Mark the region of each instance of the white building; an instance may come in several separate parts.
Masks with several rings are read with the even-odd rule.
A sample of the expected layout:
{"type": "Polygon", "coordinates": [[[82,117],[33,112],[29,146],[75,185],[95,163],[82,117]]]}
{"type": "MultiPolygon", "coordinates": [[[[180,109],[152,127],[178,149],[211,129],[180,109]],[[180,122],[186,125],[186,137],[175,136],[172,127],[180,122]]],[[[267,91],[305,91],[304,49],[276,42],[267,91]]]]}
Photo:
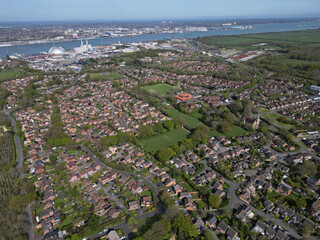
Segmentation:
{"type": "Polygon", "coordinates": [[[90,43],[89,45],[87,40],[85,45],[84,46],[83,41],[81,41],[81,43],[80,47],[78,47],[74,48],[74,52],[77,54],[79,54],[92,51],[93,49],[91,44],[90,43]]]}

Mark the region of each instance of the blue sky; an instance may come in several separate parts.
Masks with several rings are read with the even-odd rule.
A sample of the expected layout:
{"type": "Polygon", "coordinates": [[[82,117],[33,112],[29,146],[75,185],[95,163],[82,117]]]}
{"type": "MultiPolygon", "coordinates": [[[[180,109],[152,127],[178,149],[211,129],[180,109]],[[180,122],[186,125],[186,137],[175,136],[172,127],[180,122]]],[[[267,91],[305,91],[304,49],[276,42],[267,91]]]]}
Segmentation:
{"type": "Polygon", "coordinates": [[[0,0],[0,21],[41,20],[124,20],[177,19],[226,18],[230,18],[281,17],[316,17],[320,16],[320,0],[156,0],[65,0],[0,0]]]}

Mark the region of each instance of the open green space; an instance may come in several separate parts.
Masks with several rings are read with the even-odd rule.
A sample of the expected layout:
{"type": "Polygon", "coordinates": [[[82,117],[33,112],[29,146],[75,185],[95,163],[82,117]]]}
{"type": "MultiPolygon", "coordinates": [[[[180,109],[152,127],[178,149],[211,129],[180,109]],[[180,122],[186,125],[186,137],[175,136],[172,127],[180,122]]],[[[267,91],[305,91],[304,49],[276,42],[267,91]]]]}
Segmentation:
{"type": "Polygon", "coordinates": [[[199,114],[199,109],[194,109],[196,110],[191,111],[189,114],[197,118],[197,119],[201,119],[203,116],[200,112],[199,114]]]}
{"type": "Polygon", "coordinates": [[[188,131],[182,128],[178,128],[180,129],[175,129],[171,131],[167,132],[163,134],[138,141],[138,143],[144,150],[149,151],[157,151],[161,149],[178,143],[182,141],[187,137],[188,133],[188,131]]]}
{"type": "Polygon", "coordinates": [[[219,45],[217,46],[232,48],[240,50],[251,49],[279,49],[278,43],[289,43],[292,45],[300,45],[314,47],[319,47],[320,37],[320,30],[304,30],[302,31],[283,32],[267,33],[253,34],[225,36],[213,36],[197,38],[196,40],[208,46],[213,45],[219,45]],[[269,44],[266,46],[251,46],[253,45],[265,42],[269,44]]]}
{"type": "Polygon", "coordinates": [[[172,88],[172,86],[168,84],[164,84],[166,83],[163,84],[159,84],[148,86],[143,87],[142,89],[148,91],[154,91],[158,93],[158,94],[162,94],[163,95],[169,92],[172,88]]]}
{"type": "Polygon", "coordinates": [[[306,65],[316,65],[320,67],[320,62],[318,61],[309,61],[294,59],[280,59],[282,60],[277,60],[276,62],[289,64],[292,65],[296,66],[301,64],[306,65]]]}
{"type": "Polygon", "coordinates": [[[270,110],[266,108],[260,107],[256,109],[261,113],[265,113],[270,112],[270,110]]]}
{"type": "Polygon", "coordinates": [[[269,40],[277,40],[293,42],[298,42],[315,43],[319,43],[320,41],[320,31],[318,30],[305,30],[303,31],[295,31],[287,32],[267,33],[255,34],[249,35],[254,37],[255,38],[269,40]]]}
{"type": "Polygon", "coordinates": [[[266,118],[273,119],[274,123],[280,125],[282,127],[286,128],[290,129],[288,128],[292,128],[295,126],[291,124],[288,124],[278,121],[281,116],[282,118],[282,115],[275,113],[269,113],[265,115],[266,118]]]}
{"type": "Polygon", "coordinates": [[[235,137],[244,135],[247,131],[242,128],[238,126],[236,126],[234,125],[229,132],[226,133],[222,133],[217,131],[213,132],[212,136],[224,136],[235,137]]]}
{"type": "Polygon", "coordinates": [[[167,112],[169,116],[176,119],[180,118],[184,120],[188,126],[192,128],[196,128],[198,126],[204,124],[195,117],[187,114],[185,114],[176,109],[171,109],[167,112]]]}
{"type": "Polygon", "coordinates": [[[2,81],[9,80],[17,78],[21,78],[22,77],[30,75],[28,74],[30,73],[21,68],[17,68],[15,69],[4,71],[0,71],[0,82],[2,81]]]}
{"type": "Polygon", "coordinates": [[[120,74],[116,73],[111,73],[113,72],[110,73],[106,72],[108,73],[90,73],[89,76],[90,80],[113,80],[118,79],[124,77],[120,74]]]}

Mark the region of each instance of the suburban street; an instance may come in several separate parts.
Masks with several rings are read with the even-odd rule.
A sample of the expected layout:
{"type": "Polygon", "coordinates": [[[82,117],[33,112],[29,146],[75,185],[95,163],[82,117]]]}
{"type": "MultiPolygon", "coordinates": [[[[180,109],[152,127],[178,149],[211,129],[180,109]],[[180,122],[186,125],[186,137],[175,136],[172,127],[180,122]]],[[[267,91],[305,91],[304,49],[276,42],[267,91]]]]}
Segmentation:
{"type": "MultiPolygon", "coordinates": [[[[140,179],[146,183],[154,192],[156,205],[156,209],[154,211],[142,214],[135,217],[137,221],[154,216],[155,215],[164,213],[165,210],[158,196],[159,195],[159,191],[156,185],[147,178],[143,176],[140,176],[140,179]]],[[[137,176],[137,174],[123,171],[111,168],[104,164],[90,149],[85,146],[81,145],[81,148],[85,151],[89,153],[93,160],[94,160],[102,167],[103,167],[108,170],[112,170],[122,174],[122,175],[127,176],[137,176]]],[[[123,222],[111,228],[116,230],[121,229],[125,234],[127,238],[129,238],[129,234],[131,231],[129,227],[126,222],[123,222]]],[[[123,204],[117,197],[113,196],[107,192],[108,197],[112,200],[116,201],[119,207],[124,208],[127,212],[128,210],[123,204]]],[[[101,234],[96,234],[88,238],[93,239],[100,237],[105,233],[99,233],[101,234]]]]}
{"type": "MultiPolygon", "coordinates": [[[[298,239],[302,238],[297,232],[286,223],[279,219],[275,219],[270,215],[263,212],[255,208],[251,205],[243,201],[237,196],[236,192],[239,187],[241,183],[237,183],[229,180],[223,177],[221,178],[230,186],[229,190],[230,196],[230,201],[228,205],[225,208],[229,210],[241,205],[245,205],[249,207],[256,214],[260,216],[265,217],[267,221],[271,221],[280,226],[284,229],[288,231],[289,234],[298,239]]],[[[217,176],[223,176],[217,172],[209,167],[204,159],[201,163],[205,164],[205,170],[210,170],[214,172],[217,176]]]]}

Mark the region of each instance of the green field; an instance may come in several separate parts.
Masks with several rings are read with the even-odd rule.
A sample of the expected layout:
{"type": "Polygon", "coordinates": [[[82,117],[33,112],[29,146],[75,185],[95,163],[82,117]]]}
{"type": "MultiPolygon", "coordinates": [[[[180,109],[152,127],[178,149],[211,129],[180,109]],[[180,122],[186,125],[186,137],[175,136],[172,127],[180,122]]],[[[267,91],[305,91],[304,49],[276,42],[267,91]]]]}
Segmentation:
{"type": "Polygon", "coordinates": [[[165,147],[167,147],[178,143],[182,141],[187,137],[188,133],[188,131],[184,129],[180,128],[179,129],[175,129],[171,131],[165,133],[158,136],[153,137],[139,141],[138,143],[144,150],[149,151],[157,151],[165,147]]]}
{"type": "Polygon", "coordinates": [[[276,40],[294,42],[298,42],[315,43],[319,43],[320,41],[320,31],[318,30],[305,30],[303,31],[281,32],[277,33],[267,33],[255,34],[249,35],[255,38],[257,38],[267,40],[276,40]]]}
{"type": "Polygon", "coordinates": [[[270,110],[266,108],[260,107],[256,109],[261,113],[265,113],[270,112],[270,110]]]}
{"type": "Polygon", "coordinates": [[[235,137],[244,135],[247,131],[242,128],[238,126],[234,126],[236,125],[232,126],[231,130],[225,134],[217,131],[216,130],[213,134],[213,136],[224,136],[235,137]]]}
{"type": "Polygon", "coordinates": [[[278,120],[281,116],[280,114],[274,113],[269,113],[263,116],[265,116],[265,117],[273,119],[275,124],[280,125],[282,127],[287,128],[289,129],[294,127],[294,125],[290,124],[286,124],[279,121],[278,120]]]}
{"type": "Polygon", "coordinates": [[[92,80],[112,80],[119,79],[123,77],[121,74],[115,73],[90,73],[89,77],[91,81],[92,80]]]}
{"type": "Polygon", "coordinates": [[[309,61],[294,59],[283,59],[281,60],[277,60],[276,62],[289,64],[292,65],[296,66],[301,64],[308,65],[318,65],[320,68],[320,62],[318,61],[309,61]]]}
{"type": "Polygon", "coordinates": [[[314,47],[319,47],[320,37],[320,30],[305,30],[303,31],[282,32],[276,33],[271,33],[251,34],[227,36],[213,36],[198,38],[196,40],[208,46],[213,45],[223,46],[240,50],[251,49],[279,49],[279,46],[272,46],[278,43],[289,43],[293,45],[298,45],[314,47]],[[269,43],[267,46],[251,46],[263,42],[269,43]]]}
{"type": "Polygon", "coordinates": [[[168,111],[168,115],[173,118],[178,119],[176,118],[181,118],[192,128],[196,128],[198,126],[204,124],[195,117],[187,114],[185,114],[181,112],[176,109],[171,109],[168,111]]]}
{"type": "Polygon", "coordinates": [[[4,71],[0,71],[0,82],[2,81],[9,80],[17,78],[21,78],[22,77],[30,75],[28,74],[30,73],[21,68],[17,68],[15,69],[4,71]]]}
{"type": "Polygon", "coordinates": [[[199,114],[199,109],[198,109],[191,111],[189,114],[197,118],[198,119],[202,119],[203,116],[200,112],[199,114]]]}
{"type": "Polygon", "coordinates": [[[172,86],[168,84],[164,84],[166,83],[163,84],[159,84],[148,86],[143,87],[142,89],[148,91],[154,91],[158,93],[158,94],[162,94],[163,95],[169,92],[172,88],[172,86]]]}

